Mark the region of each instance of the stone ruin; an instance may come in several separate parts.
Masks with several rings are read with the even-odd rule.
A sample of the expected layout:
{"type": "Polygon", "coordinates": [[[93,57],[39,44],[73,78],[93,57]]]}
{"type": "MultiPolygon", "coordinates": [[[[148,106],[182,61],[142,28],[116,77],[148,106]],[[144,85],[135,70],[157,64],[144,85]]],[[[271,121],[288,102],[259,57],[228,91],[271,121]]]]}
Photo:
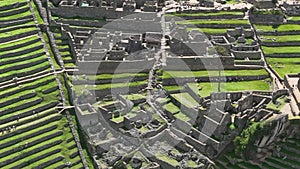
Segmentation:
{"type": "Polygon", "coordinates": [[[254,34],[253,30],[246,30],[242,27],[238,28],[233,29],[235,30],[227,30],[227,32],[225,36],[211,36],[212,42],[215,46],[217,46],[221,47],[225,49],[227,53],[232,53],[235,59],[244,60],[258,60],[262,58],[262,54],[260,49],[260,45],[258,41],[254,35],[254,34]]]}

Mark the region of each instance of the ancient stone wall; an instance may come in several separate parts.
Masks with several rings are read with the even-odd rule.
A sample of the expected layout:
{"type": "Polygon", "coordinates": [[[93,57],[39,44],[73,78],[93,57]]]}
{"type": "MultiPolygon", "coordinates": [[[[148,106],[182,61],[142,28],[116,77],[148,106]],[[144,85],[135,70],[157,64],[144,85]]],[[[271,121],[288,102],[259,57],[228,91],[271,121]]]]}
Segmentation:
{"type": "Polygon", "coordinates": [[[247,58],[257,60],[257,59],[261,59],[261,51],[237,51],[231,50],[231,51],[233,54],[236,60],[237,59],[243,59],[247,58]]]}
{"type": "Polygon", "coordinates": [[[52,15],[57,16],[69,18],[79,17],[78,16],[85,18],[110,19],[115,19],[120,18],[127,15],[133,14],[133,12],[127,11],[116,11],[112,8],[107,8],[103,7],[99,8],[95,7],[82,7],[78,8],[71,6],[63,6],[55,8],[50,8],[52,15]]]}
{"type": "Polygon", "coordinates": [[[126,61],[104,61],[100,62],[84,61],[78,61],[79,72],[83,74],[90,74],[109,73],[111,74],[116,73],[136,73],[149,72],[149,71],[152,67],[154,63],[154,59],[150,59],[152,60],[146,60],[126,61]]]}

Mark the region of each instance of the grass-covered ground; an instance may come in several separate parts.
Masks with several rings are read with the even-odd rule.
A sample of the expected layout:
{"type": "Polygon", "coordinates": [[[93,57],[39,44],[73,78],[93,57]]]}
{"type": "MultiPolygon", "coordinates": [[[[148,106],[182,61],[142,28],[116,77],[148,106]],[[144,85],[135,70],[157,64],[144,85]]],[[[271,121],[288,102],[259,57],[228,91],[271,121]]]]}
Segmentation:
{"type": "Polygon", "coordinates": [[[219,11],[221,12],[217,12],[201,13],[177,13],[169,14],[168,16],[172,15],[175,16],[181,17],[188,16],[212,16],[227,15],[243,15],[243,12],[227,11],[219,11]]]}
{"type": "MultiPolygon", "coordinates": [[[[209,71],[204,70],[200,71],[188,71],[190,72],[184,71],[164,71],[163,76],[164,79],[171,78],[179,78],[194,77],[198,77],[219,76],[219,71],[209,71]]],[[[256,70],[225,70],[221,71],[221,75],[228,76],[249,76],[264,75],[268,75],[267,71],[264,69],[260,69],[256,70]]]]}
{"type": "MultiPolygon", "coordinates": [[[[2,105],[0,108],[0,128],[4,129],[15,125],[17,129],[13,129],[9,132],[5,132],[0,135],[0,168],[66,168],[65,163],[70,162],[73,168],[83,168],[81,160],[78,154],[78,150],[66,118],[65,114],[60,114],[56,107],[61,101],[57,80],[53,74],[23,83],[18,82],[18,84],[10,83],[11,86],[0,91],[0,102],[2,105]],[[50,163],[54,159],[58,160],[50,163]]],[[[35,35],[0,44],[0,55],[11,54],[11,56],[1,57],[0,61],[1,63],[0,69],[2,72],[0,75],[1,82],[6,82],[16,77],[28,78],[26,76],[45,71],[45,75],[50,68],[50,64],[45,54],[42,41],[37,33],[35,35]],[[37,50],[23,54],[17,54],[17,53],[34,47],[40,47],[37,50]],[[22,45],[22,47],[14,47],[17,45],[22,45]],[[37,63],[33,65],[27,65],[30,63],[37,63]],[[16,67],[12,70],[6,69],[16,67]],[[24,66],[22,68],[16,66],[24,66]]],[[[17,24],[10,26],[1,28],[0,38],[13,36],[30,31],[38,30],[31,19],[36,15],[38,23],[42,24],[43,22],[32,0],[30,5],[33,5],[34,13],[32,13],[28,10],[22,13],[11,15],[7,17],[0,17],[1,22],[10,19],[19,19],[25,16],[30,16],[31,18],[26,24],[17,24]],[[18,26],[24,26],[30,24],[34,24],[26,28],[13,29],[10,31],[2,31],[18,26]]],[[[19,2],[28,2],[24,0],[15,0],[7,1],[0,0],[0,6],[9,5],[19,2]]],[[[53,53],[51,51],[48,38],[44,36],[47,43],[51,58],[55,62],[53,53]]],[[[13,6],[10,10],[0,11],[0,13],[16,10],[13,6]]],[[[26,3],[21,9],[30,7],[26,3]]]]}
{"type": "Polygon", "coordinates": [[[295,21],[299,21],[300,20],[300,16],[286,16],[287,20],[295,21]]]}
{"type": "Polygon", "coordinates": [[[283,78],[285,74],[297,73],[300,72],[300,55],[299,58],[271,58],[267,57],[266,59],[268,64],[270,64],[275,71],[283,78]]]}
{"type": "Polygon", "coordinates": [[[292,53],[299,53],[300,55],[300,46],[292,46],[276,47],[270,47],[262,46],[262,48],[265,54],[283,54],[287,53],[285,54],[292,53]]]}
{"type": "Polygon", "coordinates": [[[227,20],[194,20],[182,21],[178,21],[177,24],[213,24],[217,25],[228,24],[238,24],[236,25],[243,24],[249,24],[249,21],[248,20],[240,19],[242,20],[235,19],[229,20],[225,19],[227,20]]]}
{"type": "Polygon", "coordinates": [[[264,42],[285,42],[296,41],[300,41],[300,35],[285,35],[281,36],[260,36],[260,39],[264,42]]]}
{"type": "MultiPolygon", "coordinates": [[[[221,92],[229,91],[231,92],[235,91],[254,90],[270,90],[269,80],[256,80],[252,81],[247,81],[231,82],[221,83],[220,86],[221,92]]],[[[206,96],[210,95],[211,92],[218,92],[218,83],[202,82],[203,83],[198,83],[198,87],[200,95],[202,96],[206,96]]]]}
{"type": "Polygon", "coordinates": [[[222,34],[226,33],[227,29],[225,28],[187,28],[187,31],[195,30],[199,30],[201,32],[208,34],[222,34]]]}
{"type": "Polygon", "coordinates": [[[280,32],[289,31],[299,31],[300,29],[300,25],[294,24],[283,24],[285,25],[280,25],[277,27],[276,27],[269,25],[255,25],[255,29],[258,31],[272,31],[276,30],[280,32]]]}
{"type": "Polygon", "coordinates": [[[0,6],[4,6],[14,4],[14,3],[27,2],[27,0],[8,0],[10,1],[4,0],[0,0],[0,6]]]}

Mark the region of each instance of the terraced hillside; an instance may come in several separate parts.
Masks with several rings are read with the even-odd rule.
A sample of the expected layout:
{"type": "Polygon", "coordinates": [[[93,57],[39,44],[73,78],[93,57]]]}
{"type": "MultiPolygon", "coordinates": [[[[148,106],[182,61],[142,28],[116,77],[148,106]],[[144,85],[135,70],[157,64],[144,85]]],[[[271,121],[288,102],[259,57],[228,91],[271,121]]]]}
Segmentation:
{"type": "Polygon", "coordinates": [[[294,24],[283,24],[277,26],[259,25],[255,25],[255,27],[259,36],[263,51],[266,57],[267,62],[280,76],[282,79],[284,76],[284,74],[296,73],[300,71],[299,67],[300,57],[300,43],[299,39],[300,33],[300,25],[294,24]]]}
{"type": "Polygon", "coordinates": [[[218,90],[218,84],[219,78],[221,81],[221,88],[220,88],[222,92],[227,91],[232,91],[255,90],[270,90],[270,80],[268,79],[269,75],[264,69],[258,69],[256,70],[250,70],[252,71],[244,70],[225,70],[221,71],[221,76],[219,77],[218,71],[208,71],[204,70],[200,71],[193,71],[189,72],[181,71],[164,71],[162,78],[163,84],[166,90],[172,93],[176,93],[180,91],[183,87],[184,83],[188,82],[189,83],[194,83],[194,81],[197,81],[198,89],[201,96],[208,96],[212,91],[217,92],[218,90]]]}
{"type": "MultiPolygon", "coordinates": [[[[286,138],[284,138],[276,144],[276,148],[274,148],[274,151],[271,156],[266,158],[261,164],[255,164],[248,161],[246,161],[238,157],[232,152],[227,153],[223,156],[216,162],[217,166],[217,168],[222,169],[227,169],[231,168],[242,169],[248,168],[255,169],[278,169],[287,168],[296,169],[300,167],[299,156],[299,147],[300,149],[299,141],[300,141],[298,136],[297,135],[291,136],[287,136],[292,133],[287,133],[286,138]]],[[[299,123],[299,119],[291,119],[291,126],[297,126],[297,123],[299,123]]]]}
{"type": "Polygon", "coordinates": [[[78,147],[73,136],[77,136],[76,132],[71,132],[72,121],[67,115],[66,110],[62,109],[65,103],[61,85],[58,76],[55,72],[58,67],[51,50],[46,43],[48,40],[41,31],[39,24],[44,22],[40,17],[33,1],[18,0],[6,1],[0,0],[0,7],[0,99],[0,129],[1,133],[0,138],[0,168],[84,168],[82,159],[79,155],[78,147]]]}
{"type": "Polygon", "coordinates": [[[239,27],[243,26],[246,30],[250,28],[249,22],[247,19],[243,19],[244,15],[244,12],[240,11],[223,11],[221,12],[211,12],[189,13],[182,13],[180,14],[176,13],[172,14],[177,17],[178,17],[178,20],[183,20],[176,22],[179,24],[186,25],[188,30],[198,29],[199,30],[204,33],[208,35],[224,35],[228,29],[234,29],[235,27],[239,27]]]}

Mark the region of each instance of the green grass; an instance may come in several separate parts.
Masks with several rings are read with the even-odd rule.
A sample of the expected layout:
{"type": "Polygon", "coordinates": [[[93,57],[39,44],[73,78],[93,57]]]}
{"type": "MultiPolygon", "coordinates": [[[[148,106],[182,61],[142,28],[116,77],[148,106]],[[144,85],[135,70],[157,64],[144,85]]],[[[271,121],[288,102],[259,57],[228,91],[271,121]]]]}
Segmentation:
{"type": "Polygon", "coordinates": [[[300,16],[286,16],[287,20],[295,21],[299,21],[300,20],[300,16]]]}
{"type": "Polygon", "coordinates": [[[26,61],[11,63],[13,64],[8,64],[0,66],[0,70],[3,70],[11,67],[25,65],[23,64],[28,64],[34,62],[41,61],[45,59],[45,57],[43,54],[42,56],[35,58],[26,60],[26,61]]]}
{"type": "Polygon", "coordinates": [[[274,39],[274,42],[285,42],[296,41],[300,41],[300,35],[285,35],[281,36],[261,36],[260,39],[264,42],[273,42],[272,39],[274,39]]]}
{"type": "Polygon", "coordinates": [[[276,71],[283,79],[285,74],[289,74],[296,73],[300,72],[300,55],[299,58],[266,58],[268,64],[270,64],[275,71],[276,71]]]}
{"type": "Polygon", "coordinates": [[[45,77],[41,78],[40,78],[28,83],[22,84],[18,86],[7,89],[0,91],[0,95],[2,95],[6,93],[14,91],[18,89],[30,86],[39,84],[49,80],[49,81],[52,80],[52,81],[54,80],[54,76],[52,75],[48,76],[45,77]]]}
{"type": "Polygon", "coordinates": [[[12,47],[13,46],[28,42],[29,41],[34,40],[40,38],[36,35],[32,35],[34,36],[28,36],[22,39],[17,39],[16,41],[12,41],[4,43],[0,43],[0,48],[12,47]]]}
{"type": "Polygon", "coordinates": [[[171,102],[169,103],[168,103],[162,107],[166,108],[165,109],[173,114],[178,113],[180,110],[178,107],[171,102]]]}
{"type": "Polygon", "coordinates": [[[33,27],[19,29],[8,32],[6,32],[0,33],[0,37],[3,38],[11,36],[18,34],[19,34],[27,32],[36,30],[37,28],[33,26],[33,27]]]}
{"type": "Polygon", "coordinates": [[[277,28],[273,28],[272,26],[268,25],[255,25],[255,27],[259,32],[259,30],[264,31],[273,31],[277,29],[277,31],[281,32],[288,31],[296,31],[294,30],[299,31],[300,29],[300,25],[294,24],[283,24],[285,25],[281,25],[277,28]]]}
{"type": "Polygon", "coordinates": [[[190,16],[213,16],[228,15],[243,15],[243,12],[226,11],[220,11],[222,12],[210,12],[206,13],[208,12],[203,13],[205,12],[201,13],[176,13],[168,14],[168,16],[173,16],[171,15],[179,17],[190,16]]]}
{"type": "Polygon", "coordinates": [[[229,24],[234,24],[238,25],[243,24],[249,24],[249,21],[247,20],[239,20],[235,19],[237,20],[194,20],[182,21],[178,21],[177,24],[212,24],[216,25],[229,24]]]}
{"type": "Polygon", "coordinates": [[[95,85],[97,86],[91,85],[75,85],[74,88],[76,92],[77,93],[81,93],[85,88],[89,90],[100,90],[116,88],[129,87],[144,85],[146,84],[146,81],[136,81],[138,82],[122,83],[115,83],[109,84],[95,85]]]}
{"type": "Polygon", "coordinates": [[[0,6],[4,6],[9,5],[20,2],[27,2],[27,0],[8,0],[10,1],[6,0],[0,0],[0,6]]]}
{"type": "Polygon", "coordinates": [[[226,0],[226,4],[236,4],[241,3],[241,1],[237,2],[236,0],[226,0]]]}
{"type": "Polygon", "coordinates": [[[175,166],[173,167],[178,166],[179,166],[179,162],[172,158],[166,155],[159,152],[157,152],[156,154],[155,152],[155,157],[161,160],[166,162],[170,165],[175,166]]]}
{"type": "Polygon", "coordinates": [[[199,105],[199,103],[195,100],[194,100],[192,96],[187,93],[180,93],[176,94],[172,94],[171,96],[173,97],[179,102],[183,105],[189,108],[192,108],[199,105]]]}
{"type": "Polygon", "coordinates": [[[268,106],[266,107],[271,109],[280,111],[286,103],[287,97],[280,97],[282,98],[278,98],[276,101],[276,104],[275,104],[272,102],[271,102],[267,105],[268,106]]]}
{"type": "MultiPolygon", "coordinates": [[[[10,76],[11,75],[15,75],[17,77],[23,77],[18,75],[20,73],[32,71],[45,66],[49,66],[49,63],[47,62],[43,62],[43,63],[33,66],[17,70],[13,70],[5,73],[0,74],[0,79],[6,77],[10,76]]],[[[43,70],[49,69],[49,70],[51,69],[47,68],[43,70]]]]}
{"type": "MultiPolygon", "coordinates": [[[[200,71],[165,71],[163,75],[163,78],[167,79],[168,78],[178,78],[197,77],[208,77],[219,76],[219,71],[209,71],[204,70],[200,71]]],[[[260,69],[256,70],[225,70],[221,71],[221,75],[230,76],[251,76],[264,75],[268,75],[267,71],[264,69],[260,69]]]]}
{"type": "Polygon", "coordinates": [[[30,2],[34,10],[34,13],[36,17],[38,24],[43,24],[44,22],[40,15],[38,10],[36,6],[32,0],[31,2],[30,2]]]}
{"type": "Polygon", "coordinates": [[[168,91],[182,90],[185,88],[182,86],[164,86],[164,89],[168,91]]]}
{"type": "Polygon", "coordinates": [[[110,120],[116,123],[120,123],[120,122],[124,121],[124,116],[120,116],[118,117],[114,117],[110,120]]]}
{"type": "Polygon", "coordinates": [[[295,53],[299,53],[300,56],[300,46],[294,46],[278,47],[270,47],[262,46],[262,48],[265,54],[284,54],[295,53]]]}
{"type": "Polygon", "coordinates": [[[84,79],[91,80],[96,80],[113,79],[123,78],[136,77],[141,77],[148,76],[148,74],[144,73],[135,73],[137,74],[129,73],[119,73],[115,74],[106,74],[90,75],[84,75],[86,76],[79,75],[75,75],[78,76],[78,80],[86,80],[84,79]]]}
{"type": "Polygon", "coordinates": [[[223,34],[227,32],[227,29],[225,28],[187,28],[187,31],[195,30],[199,30],[201,32],[209,34],[223,34]]]}
{"type": "Polygon", "coordinates": [[[38,46],[42,45],[41,41],[37,41],[39,42],[36,42],[32,44],[26,46],[11,50],[0,52],[0,55],[3,55],[9,53],[14,53],[22,51],[28,49],[38,46]]]}
{"type": "Polygon", "coordinates": [[[48,49],[51,59],[53,65],[55,69],[60,69],[61,68],[57,62],[56,61],[53,51],[51,49],[49,39],[46,33],[43,33],[43,37],[46,43],[46,45],[48,49]]]}
{"type": "Polygon", "coordinates": [[[13,15],[7,16],[0,19],[2,22],[2,20],[6,20],[15,19],[27,16],[31,16],[32,18],[32,14],[30,10],[27,11],[22,13],[20,13],[13,15]]]}
{"type": "Polygon", "coordinates": [[[191,120],[188,116],[181,112],[178,113],[174,115],[177,119],[187,122],[191,120]]]}
{"type": "MultiPolygon", "coordinates": [[[[266,91],[270,90],[270,87],[266,80],[255,80],[251,81],[247,81],[231,82],[221,83],[220,87],[220,91],[223,92],[228,91],[232,92],[236,91],[253,90],[262,90],[266,91]]],[[[211,92],[218,92],[218,83],[202,82],[203,83],[199,83],[198,86],[199,92],[201,96],[209,96],[211,92]]]]}
{"type": "Polygon", "coordinates": [[[62,74],[60,74],[58,75],[59,81],[60,81],[62,85],[62,89],[64,94],[64,98],[66,99],[67,103],[65,104],[69,105],[71,104],[70,101],[72,100],[69,99],[69,95],[68,91],[66,87],[64,78],[62,74]]]}

